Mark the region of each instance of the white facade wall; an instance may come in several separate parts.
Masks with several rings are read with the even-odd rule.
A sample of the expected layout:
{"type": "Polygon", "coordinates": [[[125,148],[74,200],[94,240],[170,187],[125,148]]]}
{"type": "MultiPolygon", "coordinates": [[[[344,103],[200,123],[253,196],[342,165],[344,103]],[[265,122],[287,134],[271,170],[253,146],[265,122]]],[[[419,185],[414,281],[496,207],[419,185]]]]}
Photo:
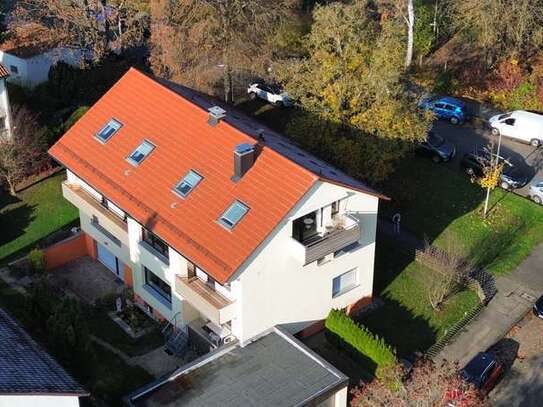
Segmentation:
{"type": "Polygon", "coordinates": [[[0,51],[0,62],[5,65],[12,75],[7,79],[22,86],[33,87],[39,84],[47,81],[50,67],[62,61],[73,66],[80,66],[86,57],[82,50],[60,47],[44,53],[27,58],[21,58],[5,52],[0,51]],[[18,73],[12,71],[12,66],[17,67],[18,73]]]}
{"type": "Polygon", "coordinates": [[[16,395],[10,396],[2,395],[0,398],[0,407],[79,407],[79,398],[75,396],[59,396],[37,395],[16,395]]]}
{"type": "Polygon", "coordinates": [[[377,220],[378,198],[327,183],[318,183],[291,212],[279,227],[261,248],[254,253],[246,267],[239,274],[240,293],[239,308],[239,318],[233,325],[233,332],[242,342],[275,325],[281,325],[293,334],[317,321],[324,319],[331,308],[344,308],[362,298],[372,296],[376,224],[377,220]],[[304,266],[298,257],[293,254],[292,245],[297,243],[292,237],[292,221],[298,218],[333,202],[347,197],[345,212],[358,219],[361,227],[361,236],[358,248],[348,253],[332,259],[327,263],[319,265],[315,262],[304,266]],[[358,286],[334,298],[332,296],[332,279],[354,268],[358,268],[358,286]]]}
{"type": "Polygon", "coordinates": [[[8,136],[11,136],[12,123],[11,112],[9,101],[8,91],[6,83],[6,79],[0,79],[0,117],[4,119],[4,128],[0,128],[0,132],[4,130],[8,131],[8,136]]]}

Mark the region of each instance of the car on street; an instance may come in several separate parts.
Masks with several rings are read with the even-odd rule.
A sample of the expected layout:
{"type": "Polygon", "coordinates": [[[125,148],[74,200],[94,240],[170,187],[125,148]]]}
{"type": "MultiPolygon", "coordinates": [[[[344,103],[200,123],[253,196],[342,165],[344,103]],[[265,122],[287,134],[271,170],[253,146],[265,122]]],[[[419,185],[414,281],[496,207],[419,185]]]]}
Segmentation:
{"type": "Polygon", "coordinates": [[[455,146],[451,143],[444,140],[444,138],[436,134],[432,131],[430,131],[426,139],[417,146],[416,151],[418,155],[430,157],[433,161],[437,163],[442,162],[446,162],[450,160],[455,156],[456,150],[455,146]]]}
{"type": "MultiPolygon", "coordinates": [[[[487,150],[480,148],[473,152],[465,154],[462,159],[460,164],[461,166],[469,176],[479,178],[484,175],[484,168],[490,165],[490,160],[495,158],[495,155],[491,155],[487,150]]],[[[528,178],[519,168],[515,166],[509,161],[500,156],[498,159],[504,165],[500,179],[500,187],[505,190],[516,189],[521,188],[527,184],[528,178]]]]}
{"type": "Polygon", "coordinates": [[[543,144],[543,114],[535,112],[517,110],[491,117],[488,122],[493,135],[501,135],[515,140],[528,143],[536,148],[543,144]]]}
{"type": "Polygon", "coordinates": [[[543,296],[542,296],[534,303],[533,308],[533,313],[539,318],[543,319],[543,296]]]}
{"type": "Polygon", "coordinates": [[[528,194],[530,198],[531,199],[538,204],[543,204],[543,181],[536,181],[530,185],[528,194]]]}
{"type": "Polygon", "coordinates": [[[461,375],[463,379],[472,384],[478,389],[485,394],[489,393],[493,389],[504,370],[503,366],[494,355],[488,352],[479,352],[461,371],[461,375]]]}
{"type": "Polygon", "coordinates": [[[439,119],[448,120],[452,124],[456,125],[462,123],[468,119],[465,102],[452,97],[426,97],[419,103],[419,107],[423,109],[432,111],[439,119]]]}
{"type": "Polygon", "coordinates": [[[250,85],[247,90],[250,99],[253,100],[259,98],[264,100],[276,106],[285,107],[292,106],[292,101],[288,94],[288,93],[282,91],[280,87],[276,85],[258,82],[250,85]]]}

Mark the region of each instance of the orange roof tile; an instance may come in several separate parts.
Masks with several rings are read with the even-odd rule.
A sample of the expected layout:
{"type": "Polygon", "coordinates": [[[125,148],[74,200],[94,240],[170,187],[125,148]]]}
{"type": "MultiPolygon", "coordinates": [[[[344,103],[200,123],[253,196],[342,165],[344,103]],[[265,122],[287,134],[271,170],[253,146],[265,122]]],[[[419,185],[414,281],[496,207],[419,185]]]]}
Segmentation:
{"type": "Polygon", "coordinates": [[[136,70],[131,68],[49,151],[52,156],[124,210],[137,221],[160,236],[171,246],[220,282],[225,283],[315,182],[319,177],[270,148],[263,146],[253,166],[236,184],[231,179],[233,172],[233,149],[240,143],[255,143],[254,139],[223,121],[214,127],[207,124],[208,112],[136,70]],[[231,230],[225,229],[216,221],[236,198],[251,208],[246,216],[231,230]],[[191,168],[205,177],[185,200],[171,190],[191,168]],[[153,142],[157,147],[137,168],[129,164],[125,159],[144,139],[153,142]],[[105,145],[93,137],[113,116],[124,125],[105,145]]]}

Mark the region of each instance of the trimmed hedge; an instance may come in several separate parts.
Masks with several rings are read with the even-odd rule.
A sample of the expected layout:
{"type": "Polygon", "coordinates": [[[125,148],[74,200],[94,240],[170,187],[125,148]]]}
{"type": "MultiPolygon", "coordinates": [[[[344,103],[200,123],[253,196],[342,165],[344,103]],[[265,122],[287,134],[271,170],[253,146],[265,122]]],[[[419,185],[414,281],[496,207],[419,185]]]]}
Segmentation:
{"type": "Polygon", "coordinates": [[[387,374],[388,370],[397,364],[395,350],[390,346],[381,338],[371,332],[365,327],[360,325],[342,311],[340,310],[331,310],[325,322],[325,328],[338,340],[353,350],[359,353],[362,359],[368,359],[376,365],[375,373],[376,377],[381,378],[387,374]]]}

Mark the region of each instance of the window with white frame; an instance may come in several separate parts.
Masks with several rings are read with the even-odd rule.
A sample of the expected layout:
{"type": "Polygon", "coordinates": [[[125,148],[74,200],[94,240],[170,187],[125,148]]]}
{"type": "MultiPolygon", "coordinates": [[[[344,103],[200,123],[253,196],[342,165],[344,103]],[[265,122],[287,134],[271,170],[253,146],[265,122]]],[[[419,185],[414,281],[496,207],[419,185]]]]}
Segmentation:
{"type": "Polygon", "coordinates": [[[358,268],[354,268],[338,276],[333,279],[332,290],[332,296],[336,297],[350,290],[358,285],[358,268]]]}
{"type": "Polygon", "coordinates": [[[122,126],[122,123],[116,120],[117,119],[112,119],[96,134],[96,138],[100,141],[104,143],[108,141],[122,126]]]}
{"type": "Polygon", "coordinates": [[[143,160],[154,150],[155,146],[150,142],[145,140],[127,157],[127,161],[131,163],[132,165],[136,166],[140,165],[143,160]]]}

